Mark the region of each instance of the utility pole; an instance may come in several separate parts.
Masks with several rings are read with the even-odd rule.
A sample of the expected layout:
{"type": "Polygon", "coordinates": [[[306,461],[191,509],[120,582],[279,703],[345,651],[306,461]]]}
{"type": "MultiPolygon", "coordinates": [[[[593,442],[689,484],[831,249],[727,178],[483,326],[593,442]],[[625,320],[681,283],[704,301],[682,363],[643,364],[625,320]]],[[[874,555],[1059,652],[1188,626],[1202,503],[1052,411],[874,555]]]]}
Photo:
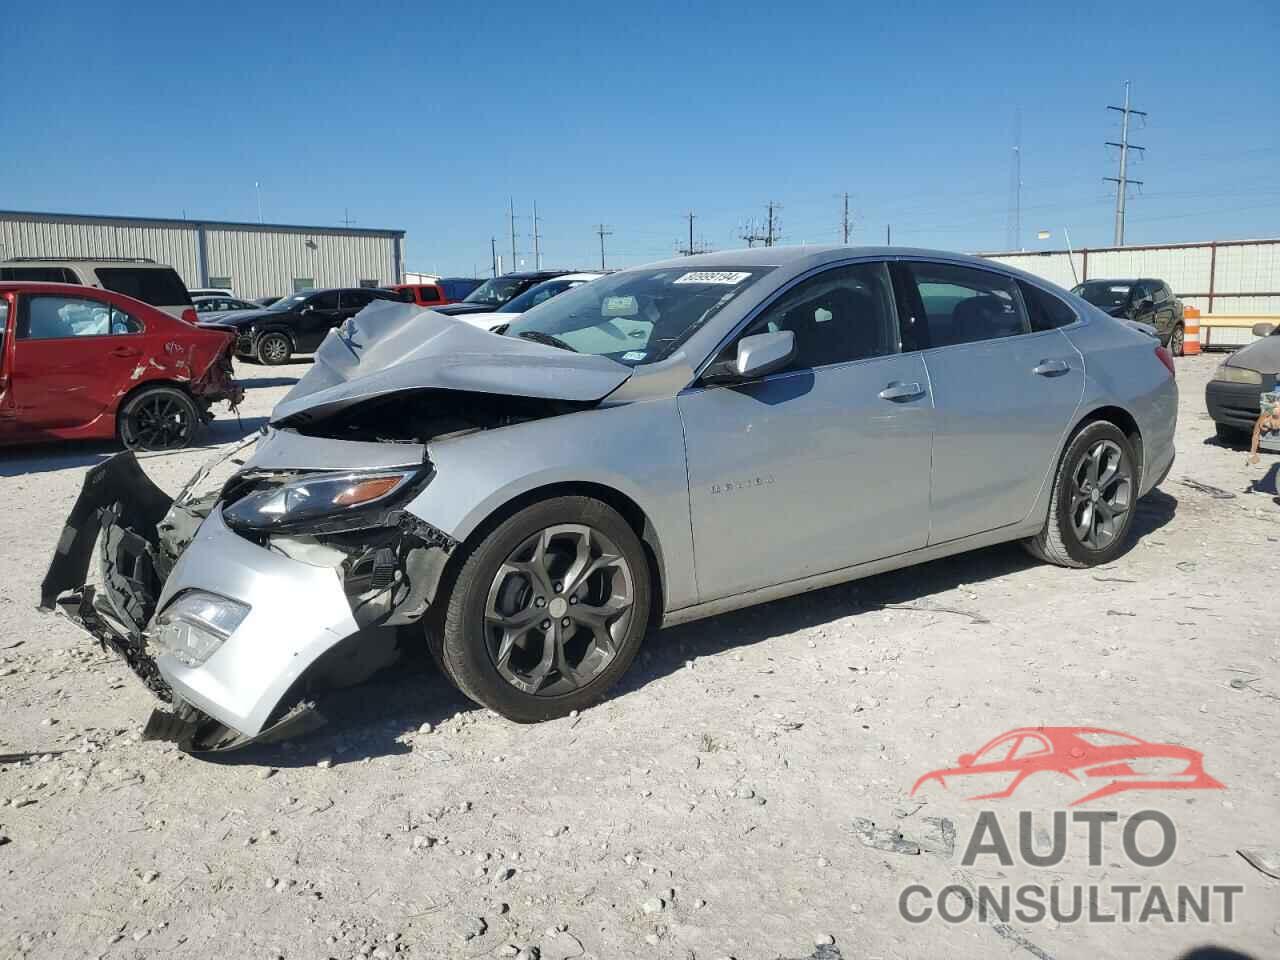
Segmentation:
{"type": "Polygon", "coordinates": [[[846,191],[843,195],[843,216],[842,221],[843,243],[846,247],[849,243],[850,231],[849,208],[849,195],[846,191]]]}
{"type": "Polygon", "coordinates": [[[892,246],[891,231],[891,225],[887,224],[886,227],[886,246],[892,246]]]}
{"type": "Polygon", "coordinates": [[[258,212],[258,221],[261,225],[263,222],[263,218],[261,194],[259,181],[255,181],[255,190],[258,212]]]}
{"type": "Polygon", "coordinates": [[[491,252],[492,276],[495,277],[498,275],[498,258],[496,252],[496,237],[491,235],[491,252]]]}
{"type": "Polygon", "coordinates": [[[605,237],[612,235],[612,231],[607,230],[606,226],[602,223],[597,225],[596,231],[599,237],[600,243],[601,262],[600,263],[602,272],[606,269],[605,262],[605,237]]]}
{"type": "Polygon", "coordinates": [[[1021,171],[1021,110],[1015,114],[1014,135],[1014,143],[1012,148],[1010,192],[1010,203],[1006,243],[1009,250],[1021,250],[1021,190],[1022,186],[1021,171]]]}
{"type": "Polygon", "coordinates": [[[511,253],[511,265],[512,271],[516,269],[518,263],[517,256],[516,239],[514,205],[513,197],[509,199],[509,217],[510,231],[511,253]]]}
{"type": "Polygon", "coordinates": [[[773,246],[777,238],[776,229],[775,207],[779,209],[781,205],[770,201],[767,205],[767,228],[765,242],[765,246],[769,247],[773,246]]]}
{"type": "Polygon", "coordinates": [[[540,234],[538,229],[539,219],[537,212],[536,201],[532,203],[532,234],[534,253],[534,264],[535,270],[540,270],[542,266],[540,250],[540,234]]]}
{"type": "Polygon", "coordinates": [[[1108,106],[1107,109],[1122,113],[1122,132],[1121,141],[1117,143],[1108,141],[1106,145],[1120,148],[1118,177],[1108,177],[1103,180],[1116,183],[1116,202],[1114,242],[1116,246],[1124,246],[1125,204],[1128,184],[1142,185],[1144,181],[1131,179],[1127,175],[1127,155],[1130,150],[1137,150],[1145,155],[1145,148],[1129,143],[1130,115],[1146,117],[1148,113],[1130,108],[1130,81],[1125,80],[1124,107],[1108,106]]]}
{"type": "Polygon", "coordinates": [[[695,246],[694,239],[694,230],[693,226],[695,218],[695,214],[691,210],[685,217],[688,222],[688,242],[686,247],[680,248],[678,245],[675,251],[684,256],[691,256],[705,252],[705,243],[699,246],[695,246]]]}
{"type": "Polygon", "coordinates": [[[349,209],[344,207],[344,217],[342,222],[348,229],[352,225],[357,222],[349,217],[349,209]]]}

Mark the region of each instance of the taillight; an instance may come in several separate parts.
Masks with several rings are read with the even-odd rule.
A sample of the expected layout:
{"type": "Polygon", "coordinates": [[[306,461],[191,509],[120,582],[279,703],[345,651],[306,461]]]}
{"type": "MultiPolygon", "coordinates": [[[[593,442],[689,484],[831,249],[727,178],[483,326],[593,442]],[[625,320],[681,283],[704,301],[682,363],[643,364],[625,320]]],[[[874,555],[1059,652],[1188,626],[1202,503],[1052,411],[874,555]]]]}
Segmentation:
{"type": "Polygon", "coordinates": [[[194,308],[186,308],[181,315],[181,319],[193,325],[197,324],[198,320],[198,315],[194,308]]]}
{"type": "Polygon", "coordinates": [[[1155,354],[1162,364],[1169,370],[1171,377],[1176,377],[1175,367],[1173,357],[1167,348],[1161,345],[1157,345],[1155,349],[1155,354]]]}

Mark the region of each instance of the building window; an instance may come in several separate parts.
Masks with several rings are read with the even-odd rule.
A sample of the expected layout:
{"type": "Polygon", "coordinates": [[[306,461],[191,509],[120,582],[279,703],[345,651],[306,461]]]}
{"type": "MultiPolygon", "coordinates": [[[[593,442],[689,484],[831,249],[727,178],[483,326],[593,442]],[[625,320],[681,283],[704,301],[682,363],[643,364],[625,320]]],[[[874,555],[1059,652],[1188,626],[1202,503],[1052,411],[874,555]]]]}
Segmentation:
{"type": "Polygon", "coordinates": [[[315,283],[314,278],[299,278],[295,277],[292,281],[293,291],[295,293],[315,288],[315,283]]]}
{"type": "Polygon", "coordinates": [[[358,281],[361,288],[371,289],[379,287],[379,280],[362,279],[358,281]]]}
{"type": "Polygon", "coordinates": [[[232,278],[228,276],[210,277],[208,287],[222,289],[232,289],[232,278]]]}

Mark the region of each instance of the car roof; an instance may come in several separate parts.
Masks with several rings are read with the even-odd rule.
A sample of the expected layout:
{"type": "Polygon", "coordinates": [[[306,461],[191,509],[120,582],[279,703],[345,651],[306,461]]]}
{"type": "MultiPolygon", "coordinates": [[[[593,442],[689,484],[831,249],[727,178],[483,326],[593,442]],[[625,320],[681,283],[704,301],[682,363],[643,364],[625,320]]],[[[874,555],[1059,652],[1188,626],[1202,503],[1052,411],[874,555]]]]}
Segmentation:
{"type": "Polygon", "coordinates": [[[11,257],[0,262],[1,266],[26,265],[35,266],[65,264],[74,264],[98,267],[127,267],[173,269],[169,264],[159,263],[150,258],[116,257],[79,257],[75,256],[55,257],[11,257]]]}
{"type": "Polygon", "coordinates": [[[582,280],[593,280],[605,275],[599,272],[582,272],[578,273],[563,274],[553,277],[547,279],[550,280],[559,280],[563,281],[582,280]]]}

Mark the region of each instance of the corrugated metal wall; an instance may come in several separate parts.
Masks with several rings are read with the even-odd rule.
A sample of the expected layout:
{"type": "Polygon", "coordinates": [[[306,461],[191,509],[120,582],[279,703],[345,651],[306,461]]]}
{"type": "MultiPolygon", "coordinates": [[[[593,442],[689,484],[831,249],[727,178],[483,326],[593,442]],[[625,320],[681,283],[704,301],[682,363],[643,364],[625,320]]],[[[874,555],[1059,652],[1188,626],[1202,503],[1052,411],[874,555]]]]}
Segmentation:
{"type": "Polygon", "coordinates": [[[253,229],[209,226],[206,230],[208,277],[230,277],[233,289],[242,296],[281,295],[292,291],[294,279],[313,280],[316,287],[355,286],[362,280],[376,281],[379,286],[394,282],[394,241],[389,237],[310,232],[304,230],[264,233],[253,229]]]}
{"type": "Polygon", "coordinates": [[[161,224],[127,225],[111,222],[79,221],[33,215],[20,218],[0,214],[0,259],[16,256],[145,257],[174,266],[189,286],[194,286],[198,271],[194,228],[161,224]]]}
{"type": "MultiPolygon", "coordinates": [[[[1079,280],[1092,279],[1149,277],[1163,279],[1187,305],[1196,306],[1204,313],[1243,314],[1280,314],[1280,240],[1260,240],[1165,246],[1145,246],[1075,250],[1074,263],[1079,280]]],[[[1075,284],[1067,251],[989,254],[988,258],[1026,271],[1068,288],[1075,284]]]]}
{"type": "Polygon", "coordinates": [[[19,256],[145,257],[174,266],[189,288],[204,286],[214,278],[228,278],[237,294],[246,297],[291,293],[295,279],[312,281],[317,287],[354,286],[365,280],[382,285],[396,282],[400,245],[392,232],[353,231],[319,228],[174,221],[155,221],[0,212],[0,259],[19,256]],[[202,277],[200,268],[202,252],[206,268],[202,277]]]}

